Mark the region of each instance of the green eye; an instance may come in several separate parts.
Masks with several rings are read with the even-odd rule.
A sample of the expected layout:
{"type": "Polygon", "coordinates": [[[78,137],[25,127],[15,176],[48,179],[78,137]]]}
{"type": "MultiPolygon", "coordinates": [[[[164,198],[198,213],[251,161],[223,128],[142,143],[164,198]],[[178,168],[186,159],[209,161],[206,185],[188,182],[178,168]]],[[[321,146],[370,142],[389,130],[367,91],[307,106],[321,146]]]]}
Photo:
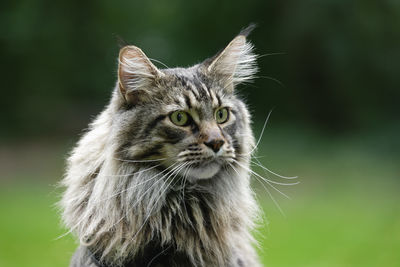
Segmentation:
{"type": "Polygon", "coordinates": [[[229,117],[229,110],[226,108],[221,108],[216,110],[215,116],[217,123],[221,124],[227,121],[229,117]]]}
{"type": "Polygon", "coordinates": [[[170,119],[175,125],[180,126],[186,126],[188,123],[190,118],[187,112],[183,111],[175,111],[170,115],[170,119]]]}

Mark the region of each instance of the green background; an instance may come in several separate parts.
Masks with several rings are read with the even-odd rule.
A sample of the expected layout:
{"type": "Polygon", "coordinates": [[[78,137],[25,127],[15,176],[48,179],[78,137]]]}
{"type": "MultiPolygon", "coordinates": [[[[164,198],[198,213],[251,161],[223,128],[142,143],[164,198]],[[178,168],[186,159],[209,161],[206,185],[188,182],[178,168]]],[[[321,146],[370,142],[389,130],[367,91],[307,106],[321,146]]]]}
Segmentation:
{"type": "MultiPolygon", "coordinates": [[[[142,48],[147,55],[170,66],[189,66],[213,55],[222,48],[244,27],[253,22],[259,24],[250,37],[258,53],[259,77],[252,83],[238,89],[247,101],[253,114],[255,135],[259,138],[262,125],[269,111],[273,111],[259,146],[257,157],[267,167],[283,175],[298,176],[301,183],[295,186],[277,186],[292,199],[287,199],[265,184],[283,211],[283,216],[264,187],[254,178],[254,188],[264,211],[264,218],[255,234],[260,243],[259,254],[266,266],[400,266],[400,139],[400,74],[400,1],[363,1],[328,0],[282,1],[67,1],[22,0],[18,1],[3,1],[0,5],[0,54],[1,58],[0,141],[0,266],[66,266],[77,244],[72,236],[57,238],[64,233],[55,204],[62,191],[56,186],[63,174],[64,160],[88,123],[106,105],[115,82],[118,50],[117,36],[142,48]]],[[[254,166],[254,171],[281,183],[285,181],[254,166]]]]}

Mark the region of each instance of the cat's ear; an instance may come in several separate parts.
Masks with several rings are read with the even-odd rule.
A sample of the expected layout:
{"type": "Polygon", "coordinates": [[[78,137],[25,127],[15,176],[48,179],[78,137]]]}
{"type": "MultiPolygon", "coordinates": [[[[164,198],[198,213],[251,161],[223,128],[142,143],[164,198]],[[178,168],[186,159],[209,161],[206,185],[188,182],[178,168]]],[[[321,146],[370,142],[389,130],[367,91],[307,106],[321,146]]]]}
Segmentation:
{"type": "Polygon", "coordinates": [[[253,52],[253,45],[247,41],[248,34],[254,29],[255,25],[251,25],[240,32],[227,46],[227,47],[213,58],[204,63],[208,74],[212,77],[219,80],[224,88],[232,93],[235,85],[244,82],[249,81],[254,78],[254,75],[257,71],[256,60],[256,56],[253,52]]]}
{"type": "Polygon", "coordinates": [[[120,51],[119,55],[118,78],[119,89],[126,102],[135,105],[142,99],[149,96],[147,91],[153,86],[158,77],[162,77],[164,74],[157,69],[151,62],[141,49],[135,46],[125,46],[120,51]]]}

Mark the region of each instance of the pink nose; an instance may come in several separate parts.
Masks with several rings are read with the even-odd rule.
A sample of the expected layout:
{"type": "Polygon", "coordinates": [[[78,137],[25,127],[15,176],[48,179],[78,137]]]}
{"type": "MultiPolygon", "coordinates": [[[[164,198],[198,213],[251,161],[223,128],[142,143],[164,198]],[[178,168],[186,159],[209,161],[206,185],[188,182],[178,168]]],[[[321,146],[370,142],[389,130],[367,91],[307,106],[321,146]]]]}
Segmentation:
{"type": "Polygon", "coordinates": [[[213,139],[211,140],[203,143],[210,148],[216,153],[217,153],[225,142],[224,140],[220,139],[213,139]]]}
{"type": "Polygon", "coordinates": [[[217,153],[224,144],[225,142],[223,134],[220,128],[215,125],[206,125],[202,130],[199,136],[199,143],[202,143],[211,149],[216,153],[217,153]]]}

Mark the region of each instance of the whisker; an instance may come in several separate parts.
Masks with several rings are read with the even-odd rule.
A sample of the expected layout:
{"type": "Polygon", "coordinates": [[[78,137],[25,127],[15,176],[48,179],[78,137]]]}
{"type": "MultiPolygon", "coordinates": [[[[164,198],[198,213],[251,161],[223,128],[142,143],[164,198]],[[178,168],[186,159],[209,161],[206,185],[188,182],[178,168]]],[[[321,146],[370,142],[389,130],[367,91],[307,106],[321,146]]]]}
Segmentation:
{"type": "Polygon", "coordinates": [[[281,178],[290,180],[295,179],[299,178],[297,177],[299,176],[294,176],[290,177],[281,175],[274,172],[262,165],[260,161],[257,159],[256,158],[257,162],[252,161],[250,161],[254,164],[260,167],[264,170],[276,176],[281,178]]]}
{"type": "MultiPolygon", "coordinates": [[[[150,189],[154,188],[154,186],[160,182],[164,177],[168,175],[173,171],[174,171],[176,166],[175,166],[164,175],[157,181],[153,184],[132,204],[130,209],[128,210],[131,210],[139,204],[143,199],[147,193],[150,189]]],[[[113,224],[110,228],[111,229],[116,225],[122,221],[127,216],[127,212],[125,212],[121,217],[119,220],[114,223],[113,224]]],[[[173,165],[169,166],[172,167],[173,165]]],[[[138,185],[137,183],[135,186],[138,185]]],[[[134,188],[132,187],[131,187],[129,188],[134,188]]]]}
{"type": "MultiPolygon", "coordinates": [[[[147,190],[140,195],[136,201],[132,204],[130,209],[128,210],[131,210],[137,206],[143,199],[146,196],[147,192],[154,188],[156,184],[158,184],[163,178],[167,176],[177,168],[177,166],[172,167],[173,165],[169,166],[173,168],[171,169],[157,181],[150,186],[147,190]]],[[[121,218],[121,219],[116,222],[113,226],[120,222],[121,220],[127,216],[127,215],[126,211],[125,213],[121,218]]],[[[137,186],[138,184],[134,185],[137,186]]]]}
{"type": "Polygon", "coordinates": [[[252,170],[248,167],[242,164],[237,161],[234,161],[243,168],[257,176],[262,179],[271,183],[279,185],[288,186],[296,185],[300,183],[301,182],[297,181],[292,183],[287,183],[277,182],[266,178],[262,176],[256,172],[252,170]]]}
{"type": "MultiPolygon", "coordinates": [[[[120,195],[120,194],[129,190],[137,186],[145,183],[154,179],[163,173],[167,171],[170,167],[174,166],[174,164],[173,164],[162,171],[151,177],[138,183],[133,186],[127,188],[119,191],[104,199],[101,199],[100,202],[103,201],[111,199],[115,197],[116,196],[120,195]]],[[[97,205],[97,202],[93,202],[96,203],[97,205]]]]}
{"type": "MultiPolygon", "coordinates": [[[[177,166],[175,166],[164,175],[157,181],[153,184],[140,196],[139,197],[131,206],[134,207],[143,200],[143,198],[147,193],[149,191],[165,177],[171,173],[177,168],[179,167],[177,166]]],[[[136,183],[135,187],[137,185],[136,183]]]]}
{"type": "MultiPolygon", "coordinates": [[[[90,201],[94,204],[97,204],[107,200],[109,200],[121,194],[122,193],[127,191],[133,188],[134,187],[130,187],[125,189],[124,189],[117,192],[106,198],[93,201],[90,201]]],[[[150,178],[143,181],[138,184],[135,184],[135,186],[145,183],[157,177],[171,168],[174,169],[177,165],[179,163],[175,163],[173,164],[154,176],[150,177],[150,178]]],[[[57,240],[64,237],[70,233],[72,233],[74,229],[76,229],[82,221],[86,219],[86,216],[82,216],[82,217],[76,224],[71,227],[70,226],[70,230],[56,238],[56,240],[57,240]]],[[[161,180],[156,181],[149,189],[151,188],[160,181],[163,179],[159,179],[161,180]]],[[[167,174],[172,170],[168,171],[166,175],[169,175],[167,174]]],[[[164,176],[161,177],[165,177],[165,174],[164,176]]],[[[139,197],[142,198],[142,197],[143,196],[139,197]]]]}
{"type": "Polygon", "coordinates": [[[250,155],[258,148],[258,144],[259,145],[264,133],[264,131],[269,120],[271,114],[273,110],[274,109],[271,109],[267,116],[266,120],[265,121],[261,132],[257,142],[256,143],[256,144],[252,150],[247,154],[244,155],[250,155]]]}
{"type": "MultiPolygon", "coordinates": [[[[169,187],[179,171],[185,166],[185,163],[183,163],[180,167],[178,171],[178,169],[174,169],[176,170],[175,173],[176,173],[174,177],[170,179],[169,183],[161,190],[160,191],[159,197],[156,200],[148,213],[148,214],[145,219],[141,226],[137,231],[133,237],[132,236],[131,241],[133,241],[145,225],[150,217],[152,213],[153,209],[154,209],[158,202],[169,187]]],[[[166,179],[168,182],[168,180],[173,174],[173,173],[167,177],[166,179]]]]}
{"type": "Polygon", "coordinates": [[[282,215],[286,217],[286,215],[283,211],[278,202],[273,196],[269,189],[256,177],[256,179],[264,188],[267,192],[271,199],[274,203],[282,215]]]}
{"type": "MultiPolygon", "coordinates": [[[[239,165],[239,166],[253,174],[257,177],[261,178],[264,181],[272,188],[279,193],[285,197],[289,199],[291,199],[291,198],[281,191],[274,186],[272,185],[272,181],[269,180],[261,176],[257,173],[253,171],[245,166],[236,161],[234,162],[239,165]]],[[[295,184],[291,184],[289,185],[293,185],[295,184]]]]}
{"type": "MultiPolygon", "coordinates": [[[[274,203],[275,205],[282,215],[286,217],[286,215],[285,214],[276,200],[273,196],[269,189],[256,177],[256,179],[263,187],[271,199],[274,203]]],[[[229,163],[229,164],[234,171],[239,175],[238,171],[236,169],[233,165],[234,164],[229,163]]]]}

